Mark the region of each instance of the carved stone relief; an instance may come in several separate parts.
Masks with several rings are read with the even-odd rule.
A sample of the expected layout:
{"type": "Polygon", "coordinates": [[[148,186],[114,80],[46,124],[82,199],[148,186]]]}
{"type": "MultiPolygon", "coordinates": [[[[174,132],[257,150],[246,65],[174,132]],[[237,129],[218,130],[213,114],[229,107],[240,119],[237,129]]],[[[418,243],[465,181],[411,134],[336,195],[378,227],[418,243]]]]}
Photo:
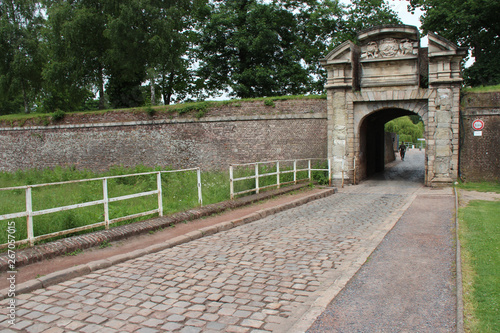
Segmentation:
{"type": "Polygon", "coordinates": [[[361,47],[362,51],[361,58],[367,59],[372,58],[387,58],[401,56],[413,55],[417,54],[417,50],[413,46],[413,42],[408,39],[401,39],[388,38],[377,41],[372,41],[361,47]]]}

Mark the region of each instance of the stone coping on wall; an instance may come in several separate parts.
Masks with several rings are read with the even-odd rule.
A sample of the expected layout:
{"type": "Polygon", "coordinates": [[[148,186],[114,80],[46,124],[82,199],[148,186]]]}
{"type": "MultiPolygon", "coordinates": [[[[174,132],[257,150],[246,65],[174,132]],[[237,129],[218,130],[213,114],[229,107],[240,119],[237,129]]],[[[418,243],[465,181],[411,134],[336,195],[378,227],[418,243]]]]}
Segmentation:
{"type": "MultiPolygon", "coordinates": [[[[16,267],[21,267],[36,262],[73,252],[79,250],[98,246],[104,242],[108,242],[115,241],[156,230],[186,221],[190,221],[222,212],[227,210],[245,206],[280,195],[294,191],[308,186],[308,183],[302,183],[243,197],[237,199],[209,205],[174,214],[169,216],[160,217],[103,230],[66,238],[42,244],[37,245],[33,247],[16,251],[16,267]]],[[[8,257],[6,252],[0,255],[0,272],[8,271],[8,257]]],[[[324,196],[329,195],[335,192],[335,188],[330,188],[331,191],[322,192],[324,196]]],[[[262,216],[256,216],[255,219],[262,218],[262,216]]]]}
{"type": "Polygon", "coordinates": [[[143,126],[169,124],[192,123],[226,122],[243,121],[256,121],[279,120],[302,119],[327,119],[326,111],[325,113],[295,114],[265,115],[241,116],[206,117],[198,119],[196,118],[178,118],[172,119],[150,120],[138,121],[118,122],[96,123],[72,124],[51,125],[43,126],[10,127],[0,127],[0,131],[15,131],[38,130],[61,129],[87,128],[108,127],[131,126],[143,126]]]}
{"type": "Polygon", "coordinates": [[[461,111],[462,115],[467,116],[498,116],[500,113],[500,92],[497,91],[493,92],[466,92],[462,95],[461,100],[461,111]]]}
{"type": "Polygon", "coordinates": [[[65,125],[84,124],[119,123],[147,122],[165,120],[181,120],[191,122],[204,121],[212,119],[245,116],[274,116],[324,114],[326,110],[326,98],[316,97],[318,98],[302,98],[256,100],[252,101],[234,100],[223,102],[213,102],[171,105],[167,106],[157,106],[150,108],[143,107],[139,108],[109,110],[90,112],[68,112],[60,119],[54,120],[51,114],[41,114],[36,117],[12,120],[0,120],[0,127],[5,128],[22,127],[41,127],[65,125]]]}

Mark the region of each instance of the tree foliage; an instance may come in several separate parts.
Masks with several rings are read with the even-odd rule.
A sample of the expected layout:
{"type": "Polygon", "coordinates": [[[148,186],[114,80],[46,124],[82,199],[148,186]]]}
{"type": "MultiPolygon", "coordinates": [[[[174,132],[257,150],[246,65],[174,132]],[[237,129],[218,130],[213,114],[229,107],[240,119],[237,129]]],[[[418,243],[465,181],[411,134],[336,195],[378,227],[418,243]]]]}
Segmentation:
{"type": "Polygon", "coordinates": [[[422,19],[422,28],[425,33],[429,31],[436,32],[456,44],[469,49],[475,58],[475,63],[464,71],[465,82],[472,86],[485,85],[494,85],[500,83],[500,48],[500,26],[498,19],[500,12],[500,1],[496,0],[411,0],[411,8],[421,8],[424,12],[422,19]]]}
{"type": "Polygon", "coordinates": [[[41,49],[41,40],[40,36],[44,21],[40,11],[40,5],[37,1],[25,0],[1,0],[0,5],[0,52],[1,56],[0,61],[0,114],[30,112],[34,105],[36,96],[40,90],[42,81],[41,69],[45,59],[41,49]]]}
{"type": "Polygon", "coordinates": [[[228,88],[232,95],[242,98],[292,94],[317,93],[323,90],[325,76],[319,65],[319,59],[335,46],[348,39],[354,39],[357,31],[372,25],[400,23],[396,16],[382,0],[354,0],[349,8],[344,7],[337,1],[298,1],[288,0],[264,2],[255,0],[233,0],[231,1],[214,1],[211,5],[211,13],[203,29],[200,44],[200,75],[207,83],[210,90],[216,92],[217,89],[228,88]]]}
{"type": "Polygon", "coordinates": [[[157,103],[162,99],[164,104],[190,99],[201,99],[228,91],[238,97],[254,97],[278,95],[317,93],[323,90],[325,75],[318,61],[331,49],[346,39],[352,39],[358,30],[374,25],[400,22],[382,0],[353,0],[349,7],[342,6],[337,0],[145,0],[41,0],[9,0],[0,2],[0,50],[3,56],[0,63],[0,113],[31,112],[36,109],[45,112],[82,110],[94,105],[100,107],[131,107],[157,103]]]}
{"type": "Polygon", "coordinates": [[[423,122],[419,118],[417,121],[418,116],[403,116],[390,121],[385,124],[385,132],[395,133],[399,135],[401,142],[411,142],[416,143],[418,138],[424,138],[424,126],[423,122]]]}

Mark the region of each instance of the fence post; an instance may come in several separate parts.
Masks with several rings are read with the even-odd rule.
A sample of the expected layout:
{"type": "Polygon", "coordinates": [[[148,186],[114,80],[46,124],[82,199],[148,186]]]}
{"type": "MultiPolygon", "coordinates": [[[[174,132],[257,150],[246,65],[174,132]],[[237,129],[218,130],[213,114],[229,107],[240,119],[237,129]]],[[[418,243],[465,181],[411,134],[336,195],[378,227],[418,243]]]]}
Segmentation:
{"type": "Polygon", "coordinates": [[[109,202],[108,193],[107,178],[104,178],[103,181],[103,190],[104,210],[104,215],[105,225],[105,229],[109,229],[109,202]]]}
{"type": "Polygon", "coordinates": [[[33,226],[32,205],[32,192],[31,194],[32,189],[29,185],[26,189],[26,202],[27,222],[27,235],[29,242],[30,246],[34,246],[34,230],[33,226]]]}
{"type": "Polygon", "coordinates": [[[277,177],[277,187],[279,190],[280,186],[280,166],[279,168],[280,164],[278,160],[276,163],[277,177]]]}
{"type": "Polygon", "coordinates": [[[356,185],[356,157],[354,157],[353,162],[353,185],[356,185]]]}
{"type": "MultiPolygon", "coordinates": [[[[329,186],[332,186],[332,175],[331,168],[332,166],[331,159],[328,159],[328,172],[329,182],[329,186]]],[[[342,177],[343,179],[343,176],[342,177]]]]}
{"type": "Polygon", "coordinates": [[[312,181],[311,174],[311,160],[308,160],[308,178],[310,182],[312,181]]]}
{"type": "Polygon", "coordinates": [[[293,164],[294,172],[294,184],[297,184],[297,160],[294,160],[293,164]]]}
{"type": "Polygon", "coordinates": [[[259,167],[257,162],[255,165],[255,177],[256,191],[257,195],[259,192],[259,167]]]}
{"type": "Polygon", "coordinates": [[[233,167],[231,164],[229,168],[230,184],[230,199],[233,200],[234,198],[234,188],[233,171],[233,167]]]}
{"type": "Polygon", "coordinates": [[[203,206],[202,194],[201,181],[201,172],[200,168],[197,168],[197,178],[198,196],[198,201],[200,206],[203,206]]]}
{"type": "Polygon", "coordinates": [[[159,215],[160,217],[163,216],[163,212],[162,193],[162,184],[161,177],[161,173],[160,170],[157,174],[157,181],[158,199],[158,205],[159,215]]]}

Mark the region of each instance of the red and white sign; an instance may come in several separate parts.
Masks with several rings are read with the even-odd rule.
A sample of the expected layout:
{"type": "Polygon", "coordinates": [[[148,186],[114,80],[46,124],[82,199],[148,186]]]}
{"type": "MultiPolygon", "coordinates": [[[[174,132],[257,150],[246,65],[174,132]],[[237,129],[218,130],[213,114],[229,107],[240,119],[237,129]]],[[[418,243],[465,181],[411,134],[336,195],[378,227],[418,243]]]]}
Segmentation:
{"type": "Polygon", "coordinates": [[[479,131],[483,129],[484,127],[484,122],[482,121],[483,120],[477,119],[473,121],[472,126],[474,130],[479,131]]]}

